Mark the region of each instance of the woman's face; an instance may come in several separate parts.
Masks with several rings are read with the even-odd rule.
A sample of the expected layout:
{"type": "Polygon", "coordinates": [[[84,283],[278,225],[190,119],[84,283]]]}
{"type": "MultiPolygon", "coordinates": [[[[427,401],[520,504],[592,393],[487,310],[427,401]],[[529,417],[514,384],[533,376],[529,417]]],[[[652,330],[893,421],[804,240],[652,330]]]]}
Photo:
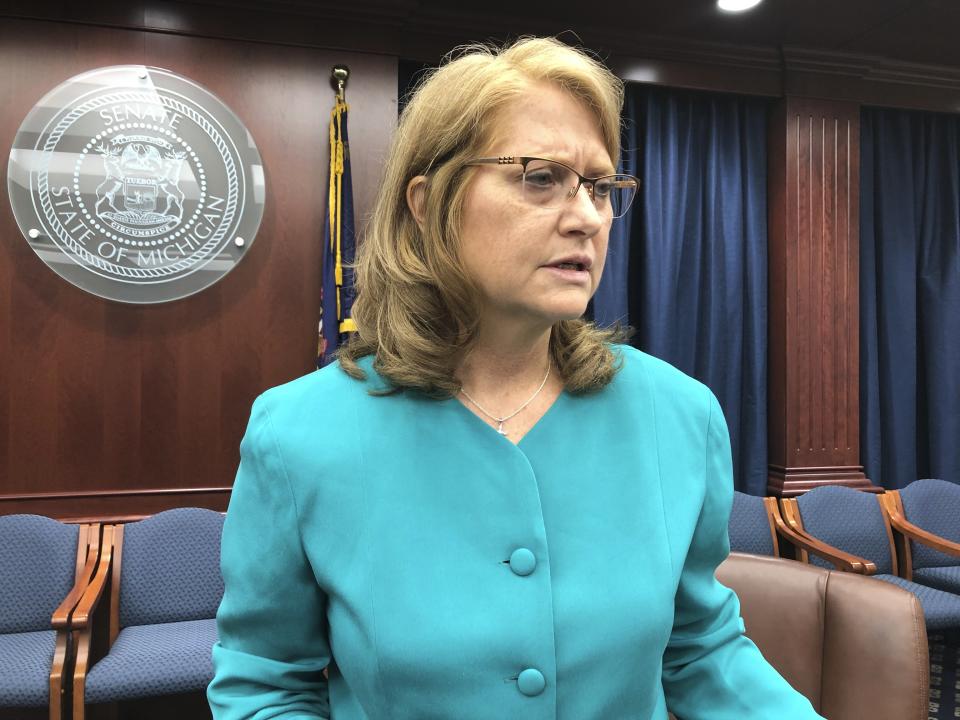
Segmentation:
{"type": "MultiPolygon", "coordinates": [[[[477,165],[465,195],[461,235],[461,256],[467,271],[482,290],[483,312],[480,323],[523,323],[538,328],[547,328],[560,320],[581,317],[599,282],[604,265],[611,219],[610,213],[598,211],[584,186],[559,208],[547,209],[526,203],[521,192],[521,165],[477,165]],[[582,271],[556,267],[567,260],[587,266],[582,271]]],[[[533,84],[528,92],[498,113],[492,143],[483,156],[534,156],[563,162],[589,178],[616,172],[600,132],[598,118],[583,102],[553,84],[533,84]]]]}

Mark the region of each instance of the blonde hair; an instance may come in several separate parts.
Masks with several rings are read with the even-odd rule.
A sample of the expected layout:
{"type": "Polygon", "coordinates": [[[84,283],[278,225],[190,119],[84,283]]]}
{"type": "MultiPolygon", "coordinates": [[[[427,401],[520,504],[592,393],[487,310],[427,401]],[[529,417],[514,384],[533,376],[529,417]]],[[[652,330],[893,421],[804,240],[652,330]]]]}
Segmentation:
{"type": "MultiPolygon", "coordinates": [[[[455,50],[443,65],[423,78],[401,116],[373,212],[358,252],[355,268],[356,299],[351,313],[358,330],[337,352],[342,369],[357,380],[366,377],[356,360],[374,354],[374,369],[395,387],[416,389],[434,397],[452,397],[461,389],[453,373],[476,342],[480,311],[480,291],[463,267],[459,252],[462,207],[470,172],[462,164],[486,149],[498,111],[537,82],[552,82],[586,104],[596,115],[606,148],[615,165],[619,157],[623,83],[596,59],[553,38],[523,38],[503,48],[476,44],[455,50]],[[422,228],[416,222],[405,200],[409,182],[417,176],[428,175],[423,202],[422,228]]],[[[579,393],[597,390],[609,383],[619,366],[610,345],[627,337],[621,328],[603,329],[582,319],[556,322],[551,332],[550,350],[567,391],[579,393]]]]}

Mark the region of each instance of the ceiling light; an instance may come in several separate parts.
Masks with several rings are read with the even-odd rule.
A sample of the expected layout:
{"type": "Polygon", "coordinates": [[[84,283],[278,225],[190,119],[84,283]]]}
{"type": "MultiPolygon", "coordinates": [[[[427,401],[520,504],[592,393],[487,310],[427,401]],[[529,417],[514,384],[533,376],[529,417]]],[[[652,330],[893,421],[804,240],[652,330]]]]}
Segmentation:
{"type": "Polygon", "coordinates": [[[762,0],[718,0],[717,4],[721,10],[729,12],[740,12],[748,10],[759,4],[762,0]]]}

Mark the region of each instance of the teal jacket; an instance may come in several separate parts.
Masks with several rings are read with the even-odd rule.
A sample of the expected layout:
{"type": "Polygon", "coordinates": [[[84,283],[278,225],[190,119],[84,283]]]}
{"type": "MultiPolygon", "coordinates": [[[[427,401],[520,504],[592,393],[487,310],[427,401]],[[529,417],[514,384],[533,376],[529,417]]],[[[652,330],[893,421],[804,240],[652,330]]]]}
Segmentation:
{"type": "Polygon", "coordinates": [[[664,363],[628,347],[617,347],[625,363],[611,384],[597,394],[563,394],[517,446],[454,400],[433,400],[412,392],[374,398],[366,390],[383,386],[366,357],[367,383],[353,380],[334,365],[267,392],[254,403],[224,530],[222,552],[225,593],[218,615],[219,641],[214,648],[215,677],[207,692],[216,719],[329,718],[336,720],[665,720],[668,708],[683,720],[815,720],[821,716],[771,668],[744,634],[737,597],[712,574],[728,553],[727,524],[732,498],[729,438],[720,406],[707,388],[664,363]]]}

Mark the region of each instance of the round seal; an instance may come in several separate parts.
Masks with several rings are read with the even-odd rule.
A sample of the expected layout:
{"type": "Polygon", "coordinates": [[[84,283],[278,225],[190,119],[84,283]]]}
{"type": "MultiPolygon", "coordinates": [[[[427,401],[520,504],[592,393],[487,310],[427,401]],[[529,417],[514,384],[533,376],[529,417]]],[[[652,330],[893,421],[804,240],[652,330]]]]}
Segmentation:
{"type": "Polygon", "coordinates": [[[15,217],[24,236],[43,261],[66,280],[101,297],[132,303],[158,303],[189,296],[213,284],[234,267],[255,239],[262,215],[265,191],[261,160],[253,139],[235,114],[216,96],[190,80],[166,70],[142,66],[112,66],[77,75],[48,93],[29,113],[18,132],[8,165],[8,188],[15,217]]]}

